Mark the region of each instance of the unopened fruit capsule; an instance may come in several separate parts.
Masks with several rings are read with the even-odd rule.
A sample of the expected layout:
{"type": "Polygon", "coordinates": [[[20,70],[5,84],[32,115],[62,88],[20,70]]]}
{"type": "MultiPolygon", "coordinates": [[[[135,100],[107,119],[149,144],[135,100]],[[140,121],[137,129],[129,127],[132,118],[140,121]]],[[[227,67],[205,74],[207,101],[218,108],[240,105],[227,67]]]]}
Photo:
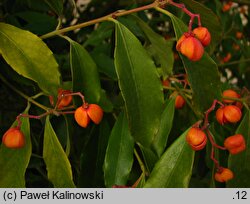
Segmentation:
{"type": "Polygon", "coordinates": [[[216,172],[214,177],[217,182],[226,182],[230,180],[234,177],[234,175],[232,171],[230,169],[221,167],[217,172],[216,172]]]}
{"type": "Polygon", "coordinates": [[[196,151],[199,150],[203,149],[206,145],[207,141],[207,137],[205,133],[200,129],[195,127],[192,127],[188,132],[186,136],[186,140],[189,145],[190,145],[192,149],[196,151]]]}
{"type": "Polygon", "coordinates": [[[2,142],[6,147],[10,148],[14,148],[14,149],[18,148],[22,148],[25,144],[25,137],[21,131],[20,132],[20,128],[14,127],[6,131],[4,135],[3,134],[2,142]]]}
{"type": "Polygon", "coordinates": [[[246,145],[245,140],[243,136],[244,135],[239,134],[235,134],[237,135],[230,136],[225,139],[224,144],[225,148],[232,154],[237,154],[245,150],[246,149],[246,145]]]}
{"type": "Polygon", "coordinates": [[[195,28],[193,31],[193,34],[194,32],[196,38],[201,42],[203,46],[208,46],[210,44],[211,40],[211,35],[207,28],[205,27],[200,26],[200,27],[195,28]]]}
{"type": "Polygon", "coordinates": [[[201,59],[204,53],[204,49],[203,46],[200,41],[191,35],[187,35],[186,37],[185,33],[178,41],[176,47],[177,51],[179,51],[190,60],[193,61],[197,61],[201,59]]]}

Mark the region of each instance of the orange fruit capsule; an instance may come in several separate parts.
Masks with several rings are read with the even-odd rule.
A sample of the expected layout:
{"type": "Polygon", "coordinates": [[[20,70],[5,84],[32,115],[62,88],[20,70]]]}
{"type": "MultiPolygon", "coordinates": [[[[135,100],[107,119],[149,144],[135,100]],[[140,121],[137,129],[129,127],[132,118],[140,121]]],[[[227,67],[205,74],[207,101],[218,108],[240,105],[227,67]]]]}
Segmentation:
{"type": "Polygon", "coordinates": [[[103,111],[101,107],[99,105],[95,104],[90,104],[88,108],[87,109],[87,113],[89,117],[95,124],[99,124],[101,121],[103,117],[103,111]]]}
{"type": "Polygon", "coordinates": [[[219,108],[216,112],[216,118],[219,123],[223,125],[223,124],[230,123],[236,123],[241,120],[242,114],[241,109],[234,105],[229,105],[219,108]]]}
{"type": "MultiPolygon", "coordinates": [[[[227,89],[229,90],[224,90],[222,94],[223,97],[237,98],[235,99],[240,98],[240,95],[238,93],[231,89],[227,89]]],[[[228,99],[223,99],[223,102],[226,103],[232,103],[236,101],[229,99],[228,99]]]]}
{"type": "Polygon", "coordinates": [[[245,150],[246,149],[246,145],[244,137],[240,134],[236,134],[236,135],[231,136],[225,139],[224,144],[225,148],[232,154],[237,154],[245,150]]]}
{"type": "Polygon", "coordinates": [[[224,107],[220,107],[222,108],[217,109],[216,114],[216,118],[218,122],[222,125],[226,123],[227,123],[227,121],[224,117],[224,107]]]}
{"type": "Polygon", "coordinates": [[[233,105],[227,105],[229,106],[225,106],[224,109],[224,116],[227,121],[231,123],[238,123],[236,122],[240,121],[241,117],[242,117],[242,113],[240,109],[237,106],[233,105]]]}
{"type": "Polygon", "coordinates": [[[217,182],[226,182],[230,180],[234,177],[234,175],[232,171],[230,169],[221,167],[218,172],[216,172],[214,177],[217,182]]]}
{"type": "MultiPolygon", "coordinates": [[[[62,97],[58,105],[59,110],[60,109],[64,107],[67,107],[72,101],[72,97],[73,96],[70,95],[62,97]]],[[[58,91],[58,95],[59,97],[64,95],[72,93],[70,90],[66,90],[60,89],[58,91]]]]}
{"type": "Polygon", "coordinates": [[[77,123],[82,127],[86,128],[88,125],[90,121],[90,117],[89,119],[86,109],[82,106],[78,108],[77,108],[74,114],[74,117],[77,123]]]}
{"type": "MultiPolygon", "coordinates": [[[[70,90],[64,90],[60,88],[58,90],[58,94],[57,99],[60,100],[57,107],[59,109],[66,107],[72,102],[73,97],[70,95],[66,96],[62,96],[64,95],[72,93],[70,90]]],[[[53,107],[55,104],[53,96],[49,96],[50,103],[53,107]]]]}
{"type": "Polygon", "coordinates": [[[240,39],[243,38],[243,33],[238,31],[236,33],[236,38],[240,39]]]}
{"type": "Polygon", "coordinates": [[[190,145],[192,149],[196,151],[199,150],[203,149],[206,145],[207,141],[207,137],[205,133],[200,129],[195,127],[192,127],[188,132],[186,136],[186,140],[189,145],[190,145]]]}
{"type": "Polygon", "coordinates": [[[199,27],[194,29],[193,32],[194,33],[196,38],[201,42],[203,46],[208,46],[210,44],[211,40],[211,35],[207,28],[205,27],[201,27],[201,26],[199,27]]]}
{"type": "Polygon", "coordinates": [[[191,35],[186,37],[184,34],[178,41],[176,47],[177,51],[178,50],[185,56],[190,60],[193,61],[197,61],[201,59],[204,53],[204,49],[203,46],[199,40],[192,36],[191,35]]]}
{"type": "Polygon", "coordinates": [[[90,122],[91,119],[95,124],[99,124],[101,121],[103,117],[103,111],[101,107],[99,105],[95,104],[85,104],[77,108],[74,114],[74,117],[77,123],[82,127],[86,128],[90,122]]]}
{"type": "Polygon", "coordinates": [[[4,135],[3,134],[2,142],[6,147],[15,149],[20,148],[22,148],[25,144],[25,137],[21,131],[20,132],[20,128],[14,127],[6,131],[4,135]]]}
{"type": "Polygon", "coordinates": [[[180,95],[177,95],[175,99],[175,108],[177,109],[181,109],[185,104],[186,103],[184,98],[180,95]]]}
{"type": "Polygon", "coordinates": [[[167,79],[163,80],[162,81],[162,85],[166,87],[169,87],[170,85],[170,81],[167,79]]]}

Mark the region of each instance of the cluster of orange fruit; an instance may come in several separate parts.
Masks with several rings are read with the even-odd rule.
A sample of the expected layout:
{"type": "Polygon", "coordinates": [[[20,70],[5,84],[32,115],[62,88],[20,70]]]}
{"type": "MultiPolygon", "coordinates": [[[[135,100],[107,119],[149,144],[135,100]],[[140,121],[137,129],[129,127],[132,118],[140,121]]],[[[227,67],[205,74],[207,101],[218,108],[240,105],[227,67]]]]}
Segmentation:
{"type": "MultiPolygon", "coordinates": [[[[240,121],[242,116],[241,108],[243,107],[241,103],[233,100],[234,99],[225,99],[226,97],[231,98],[239,99],[240,95],[233,90],[230,89],[223,92],[223,97],[224,97],[223,101],[225,105],[216,110],[216,118],[219,124],[223,125],[227,123],[236,123],[240,121]]],[[[203,149],[206,145],[207,141],[207,136],[204,131],[197,127],[192,127],[188,132],[186,136],[186,140],[192,149],[196,151],[203,149]]],[[[229,151],[230,154],[236,154],[240,153],[246,149],[246,144],[243,135],[239,134],[235,134],[226,138],[224,141],[224,148],[229,151]]],[[[233,173],[229,168],[220,167],[215,174],[215,180],[219,182],[225,182],[233,178],[233,173]]]]}
{"type": "Polygon", "coordinates": [[[205,27],[199,26],[201,27],[196,28],[191,32],[187,32],[183,34],[179,40],[177,42],[176,46],[176,50],[179,51],[190,60],[193,61],[197,61],[201,59],[204,53],[204,47],[209,45],[211,41],[211,35],[207,28],[205,27]]]}
{"type": "MultiPolygon", "coordinates": [[[[84,101],[83,105],[77,108],[74,113],[74,117],[76,122],[82,127],[86,128],[90,122],[91,119],[95,124],[99,124],[101,121],[103,117],[103,111],[101,107],[99,105],[95,104],[89,104],[85,102],[84,101]]],[[[2,143],[8,148],[16,149],[21,148],[25,145],[25,137],[21,130],[19,126],[15,126],[17,127],[12,127],[6,131],[2,138],[2,143]]],[[[66,107],[70,105],[72,102],[72,98],[71,91],[67,90],[59,89],[58,92],[58,101],[56,107],[57,110],[61,110],[66,107]]],[[[49,98],[51,105],[55,106],[54,105],[54,100],[52,96],[49,97],[49,98]]]]}

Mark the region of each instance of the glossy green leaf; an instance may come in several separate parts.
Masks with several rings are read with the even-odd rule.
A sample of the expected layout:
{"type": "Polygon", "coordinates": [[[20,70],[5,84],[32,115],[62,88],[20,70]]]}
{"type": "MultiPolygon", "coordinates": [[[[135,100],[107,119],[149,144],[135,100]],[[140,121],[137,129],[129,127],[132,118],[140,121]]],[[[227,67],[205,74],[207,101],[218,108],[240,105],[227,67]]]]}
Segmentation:
{"type": "Polygon", "coordinates": [[[31,11],[26,11],[22,12],[19,12],[14,15],[19,19],[24,21],[27,22],[22,28],[31,32],[38,35],[43,35],[55,29],[58,23],[56,18],[53,16],[51,16],[46,13],[37,12],[31,11]]]}
{"type": "Polygon", "coordinates": [[[189,10],[190,8],[192,12],[200,14],[202,26],[207,27],[211,35],[211,43],[209,46],[211,49],[211,53],[214,50],[221,38],[222,32],[222,28],[221,23],[217,15],[211,10],[205,6],[201,3],[193,0],[182,0],[182,2],[186,5],[189,10]]]}
{"type": "MultiPolygon", "coordinates": [[[[206,110],[210,107],[214,99],[221,99],[221,87],[220,78],[217,65],[209,56],[206,52],[203,56],[199,61],[194,62],[190,60],[184,56],[180,54],[182,60],[185,68],[188,75],[188,80],[193,91],[193,97],[194,107],[198,115],[200,115],[206,110]]],[[[171,13],[167,12],[172,21],[177,39],[181,37],[184,32],[187,32],[187,26],[178,18],[171,13]]]]}
{"type": "MultiPolygon", "coordinates": [[[[100,125],[99,128],[98,148],[97,154],[96,165],[96,169],[94,177],[95,183],[100,184],[98,183],[102,183],[104,187],[104,170],[103,168],[106,151],[109,140],[109,138],[111,134],[111,129],[107,120],[104,119],[100,125]]],[[[96,184],[95,186],[97,186],[96,184]]]]}
{"type": "Polygon", "coordinates": [[[97,65],[98,69],[99,72],[103,73],[109,77],[114,80],[117,80],[117,76],[115,71],[114,60],[114,59],[109,56],[105,53],[99,51],[97,52],[91,53],[92,55],[92,57],[97,65]]]}
{"type": "Polygon", "coordinates": [[[47,46],[40,38],[33,34],[28,31],[22,30],[18,28],[8,24],[0,23],[0,52],[8,64],[17,72],[25,77],[37,82],[40,88],[45,92],[52,95],[57,95],[57,91],[60,84],[60,74],[58,70],[58,65],[51,51],[47,46]]]}
{"type": "MultiPolygon", "coordinates": [[[[90,188],[95,187],[105,187],[104,180],[104,174],[103,167],[105,156],[106,151],[111,130],[109,126],[109,124],[105,116],[99,126],[94,126],[94,127],[91,131],[87,136],[90,139],[87,139],[86,145],[82,145],[80,160],[79,177],[78,175],[77,187],[82,187],[86,188],[86,187],[90,188]]],[[[84,135],[79,135],[82,136],[84,135]]]]}
{"type": "MultiPolygon", "coordinates": [[[[0,168],[1,166],[0,175],[0,188],[24,188],[25,186],[25,173],[29,163],[32,149],[30,135],[30,126],[29,119],[27,118],[23,118],[21,119],[22,123],[21,130],[25,136],[25,145],[23,148],[19,149],[13,149],[7,148],[2,144],[1,143],[0,150],[0,168]]],[[[28,106],[24,112],[25,113],[27,114],[30,106],[28,106]]],[[[13,125],[13,127],[17,125],[16,121],[13,125]]]]}
{"type": "Polygon", "coordinates": [[[238,154],[234,155],[230,155],[228,161],[228,166],[234,173],[234,178],[227,183],[227,187],[234,188],[249,188],[250,186],[250,176],[249,178],[250,172],[250,122],[250,111],[248,110],[245,115],[238,128],[236,131],[236,134],[241,134],[244,136],[246,144],[246,150],[238,154]]]}
{"type": "Polygon", "coordinates": [[[183,188],[188,187],[190,178],[192,174],[192,171],[195,153],[186,142],[186,137],[187,131],[182,134],[166,151],[155,165],[155,166],[146,183],[144,187],[151,188],[183,188]]]}
{"type": "Polygon", "coordinates": [[[26,22],[28,22],[21,28],[27,30],[37,35],[43,35],[53,30],[55,30],[58,23],[56,18],[53,16],[49,16],[48,14],[44,13],[37,12],[31,11],[26,11],[22,12],[19,12],[15,14],[15,17],[26,22]]]}
{"type": "Polygon", "coordinates": [[[163,107],[163,96],[162,87],[155,65],[137,38],[124,26],[118,22],[116,22],[116,37],[115,60],[115,64],[119,85],[125,104],[130,126],[131,132],[137,142],[141,143],[145,147],[150,145],[158,129],[160,122],[160,118],[163,107]]]}
{"type": "Polygon", "coordinates": [[[88,38],[84,43],[84,47],[88,46],[89,45],[93,46],[97,46],[101,44],[105,39],[111,36],[114,29],[114,25],[110,22],[102,22],[97,28],[97,29],[92,32],[88,38]]]}
{"type": "Polygon", "coordinates": [[[70,55],[71,69],[73,81],[73,91],[76,92],[82,92],[84,95],[87,102],[92,103],[98,103],[100,99],[101,95],[101,87],[98,73],[96,64],[95,63],[85,48],[76,42],[68,38],[66,38],[70,43],[70,55]]]}
{"type": "Polygon", "coordinates": [[[102,89],[101,92],[101,97],[99,103],[102,108],[104,111],[105,112],[112,112],[114,107],[113,106],[113,105],[110,99],[108,98],[107,93],[106,91],[102,89]]]}
{"type": "MultiPolygon", "coordinates": [[[[107,96],[105,90],[102,89],[96,63],[95,62],[85,48],[76,42],[72,40],[69,38],[65,37],[70,43],[70,57],[71,69],[73,80],[73,91],[75,92],[79,92],[83,93],[87,102],[92,103],[97,103],[102,107],[105,112],[111,112],[113,108],[113,105],[107,96]]],[[[77,104],[80,105],[82,104],[77,104]]]]}
{"type": "Polygon", "coordinates": [[[50,121],[53,127],[55,134],[56,134],[59,141],[61,145],[65,151],[67,156],[69,155],[70,151],[70,145],[71,147],[70,140],[70,134],[69,129],[72,127],[69,127],[69,117],[68,119],[66,115],[63,115],[63,117],[52,117],[50,121]]]}
{"type": "Polygon", "coordinates": [[[174,63],[174,56],[173,49],[172,51],[174,41],[170,40],[166,40],[160,35],[155,32],[143,21],[139,18],[135,16],[134,17],[138,24],[143,31],[147,37],[151,44],[151,49],[150,49],[154,57],[160,63],[163,73],[164,78],[172,74],[172,71],[174,63]]]}
{"type": "MultiPolygon", "coordinates": [[[[97,177],[96,177],[101,169],[97,169],[98,161],[98,159],[102,159],[103,158],[98,158],[98,149],[97,151],[99,140],[101,135],[99,135],[99,130],[100,126],[93,126],[90,131],[86,130],[80,135],[79,136],[85,138],[77,138],[79,143],[84,142],[80,146],[79,152],[80,151],[81,151],[79,156],[80,160],[80,164],[78,176],[77,181],[77,187],[81,187],[79,188],[86,187],[84,188],[101,187],[96,182],[97,177]],[[84,133],[85,131],[89,132],[85,135],[84,133]]],[[[104,153],[102,156],[105,156],[105,150],[104,153]]],[[[102,186],[104,186],[104,182],[103,181],[102,186]]]]}
{"type": "Polygon", "coordinates": [[[113,128],[109,139],[108,146],[106,152],[104,164],[104,178],[106,187],[111,187],[114,185],[126,185],[128,177],[130,173],[132,167],[133,161],[133,154],[134,142],[133,138],[130,133],[126,116],[124,113],[121,113],[118,118],[113,128]]]}
{"type": "Polygon", "coordinates": [[[158,157],[160,157],[162,153],[163,153],[167,143],[168,137],[172,128],[173,121],[174,117],[175,109],[175,98],[171,98],[173,99],[170,99],[165,108],[162,114],[160,126],[158,133],[155,136],[152,145],[152,149],[157,153],[158,157]]]}
{"type": "Polygon", "coordinates": [[[155,153],[155,152],[150,149],[150,148],[142,146],[142,145],[138,143],[138,145],[140,148],[141,152],[143,156],[144,162],[148,172],[151,172],[154,167],[155,164],[158,160],[159,159],[155,153]]]}
{"type": "Polygon", "coordinates": [[[59,16],[62,14],[63,10],[63,0],[44,0],[55,13],[59,16]]]}
{"type": "Polygon", "coordinates": [[[46,166],[48,174],[48,179],[53,183],[54,187],[59,188],[64,188],[75,187],[75,186],[73,182],[71,166],[69,161],[54,131],[49,119],[49,116],[47,116],[46,120],[44,136],[43,152],[43,156],[46,166]]]}

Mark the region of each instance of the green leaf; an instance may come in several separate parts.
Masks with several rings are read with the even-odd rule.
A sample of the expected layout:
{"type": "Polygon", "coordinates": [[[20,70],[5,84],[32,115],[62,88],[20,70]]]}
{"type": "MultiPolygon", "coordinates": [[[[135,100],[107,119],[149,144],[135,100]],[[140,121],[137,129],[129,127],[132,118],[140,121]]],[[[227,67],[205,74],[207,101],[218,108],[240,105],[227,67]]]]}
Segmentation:
{"type": "Polygon", "coordinates": [[[107,96],[105,90],[102,89],[101,86],[99,75],[96,63],[94,61],[90,55],[85,48],[76,42],[67,37],[65,37],[70,43],[70,59],[71,69],[73,80],[73,91],[75,92],[79,92],[83,93],[87,102],[92,103],[96,103],[100,105],[106,113],[107,112],[111,112],[113,108],[113,105],[107,96]]]}
{"type": "Polygon", "coordinates": [[[156,152],[154,152],[149,148],[145,147],[138,143],[139,148],[140,146],[141,153],[142,153],[145,164],[146,167],[148,172],[151,172],[154,167],[155,164],[158,160],[159,159],[155,153],[156,152]]]}
{"type": "Polygon", "coordinates": [[[66,155],[68,156],[70,152],[70,148],[71,144],[70,143],[69,120],[66,116],[67,115],[63,115],[63,117],[52,117],[50,121],[53,127],[54,131],[57,136],[58,139],[60,143],[64,150],[65,147],[65,149],[66,155]]]}
{"type": "Polygon", "coordinates": [[[46,166],[48,174],[48,179],[53,183],[54,187],[59,188],[64,188],[75,187],[75,186],[73,182],[71,166],[69,161],[54,131],[49,119],[49,116],[47,116],[46,120],[44,136],[43,152],[43,156],[46,166]]]}
{"type": "Polygon", "coordinates": [[[172,71],[174,63],[174,58],[173,49],[172,51],[174,41],[170,40],[166,40],[160,35],[155,32],[143,21],[139,18],[135,16],[133,16],[137,22],[140,27],[143,31],[151,43],[152,47],[151,48],[151,52],[153,52],[153,55],[160,64],[163,71],[163,77],[165,78],[173,73],[172,72],[172,71]]]}
{"type": "Polygon", "coordinates": [[[162,114],[160,126],[158,133],[156,134],[152,144],[152,148],[157,154],[159,158],[163,152],[165,148],[167,143],[168,137],[172,128],[173,121],[174,117],[175,109],[175,98],[171,98],[173,99],[170,99],[165,109],[162,114]]]}
{"type": "Polygon", "coordinates": [[[97,46],[101,44],[105,39],[111,36],[114,29],[114,25],[110,22],[101,22],[97,29],[92,32],[88,38],[84,43],[84,47],[88,46],[89,45],[93,46],[97,46]]]}
{"type": "Polygon", "coordinates": [[[91,53],[94,60],[98,67],[98,71],[102,73],[103,73],[109,77],[114,80],[117,80],[116,71],[115,73],[114,59],[113,59],[105,53],[99,51],[97,52],[91,53]]]}
{"type": "Polygon", "coordinates": [[[17,17],[19,18],[17,19],[21,19],[25,21],[26,23],[22,28],[38,35],[43,35],[51,31],[52,30],[56,29],[57,23],[57,18],[56,20],[54,16],[51,16],[45,13],[30,11],[26,11],[22,12],[19,12],[14,15],[17,17]]]}
{"type": "Polygon", "coordinates": [[[160,122],[160,117],[163,106],[163,94],[162,87],[155,65],[137,38],[123,25],[116,21],[116,37],[115,60],[115,66],[118,78],[119,85],[125,104],[130,126],[131,132],[136,141],[146,147],[150,145],[158,129],[160,122]]]}
{"type": "Polygon", "coordinates": [[[186,138],[187,130],[169,147],[156,164],[146,183],[144,187],[150,188],[154,187],[155,188],[184,188],[188,187],[190,178],[192,174],[192,171],[195,153],[186,142],[186,138]]]}
{"type": "MultiPolygon", "coordinates": [[[[98,148],[97,155],[96,165],[96,169],[94,179],[96,184],[97,184],[102,183],[103,185],[102,187],[104,187],[104,175],[103,164],[104,166],[105,155],[109,139],[109,138],[111,134],[111,130],[108,121],[104,119],[100,125],[99,128],[98,148]]],[[[98,185],[94,185],[96,186],[98,185]]]]}
{"type": "Polygon", "coordinates": [[[38,83],[39,87],[46,93],[52,95],[57,95],[57,91],[60,85],[60,74],[58,70],[58,65],[51,51],[47,46],[40,38],[33,34],[28,31],[25,31],[11,25],[3,23],[0,23],[0,52],[8,64],[17,72],[25,77],[30,79],[38,83]]]}
{"type": "MultiPolygon", "coordinates": [[[[84,142],[80,147],[82,148],[78,149],[81,151],[80,156],[79,154],[80,162],[79,160],[80,166],[75,168],[79,169],[77,180],[77,187],[84,188],[100,187],[100,184],[96,183],[98,181],[96,176],[100,173],[99,172],[102,168],[101,169],[97,169],[98,162],[97,160],[102,158],[98,158],[98,147],[98,143],[101,135],[99,134],[99,130],[100,126],[95,126],[86,134],[83,133],[79,136],[84,136],[84,142]]],[[[80,143],[82,139],[78,138],[78,143],[80,143]]],[[[103,187],[104,186],[104,182],[103,181],[102,186],[103,187]]],[[[105,155],[105,151],[103,155],[104,157],[105,155]]]]}
{"type": "MultiPolygon", "coordinates": [[[[0,188],[24,188],[25,186],[25,173],[29,163],[31,155],[32,149],[30,135],[30,127],[29,118],[23,118],[21,119],[22,123],[21,130],[25,136],[25,145],[23,148],[19,149],[11,149],[6,147],[2,144],[1,143],[0,150],[0,164],[1,168],[0,175],[0,188]]],[[[28,106],[24,112],[27,115],[30,107],[28,104],[28,106]]],[[[13,127],[17,125],[16,121],[13,125],[13,127]]]]}
{"type": "Polygon", "coordinates": [[[78,178],[77,187],[84,188],[89,187],[87,188],[98,187],[105,187],[104,180],[104,174],[103,167],[105,156],[106,151],[111,130],[109,126],[108,120],[104,117],[102,121],[99,126],[95,126],[87,136],[89,139],[84,143],[87,145],[82,145],[82,150],[80,158],[80,163],[79,174],[78,178]]]}
{"type": "Polygon", "coordinates": [[[63,10],[63,0],[44,0],[55,13],[59,16],[62,14],[63,10]]]}
{"type": "Polygon", "coordinates": [[[246,144],[246,150],[238,154],[234,155],[229,154],[228,165],[229,169],[231,169],[234,173],[234,178],[227,183],[227,187],[232,188],[249,188],[250,186],[250,176],[249,178],[250,172],[250,125],[249,127],[250,121],[250,111],[248,110],[245,115],[238,128],[236,131],[236,134],[241,134],[244,136],[246,144]]]}
{"type": "Polygon", "coordinates": [[[108,97],[106,91],[102,89],[101,92],[101,97],[99,103],[102,108],[105,112],[112,112],[114,107],[113,106],[112,102],[111,101],[108,97]]]}
{"type": "Polygon", "coordinates": [[[221,22],[219,20],[218,16],[210,9],[206,7],[202,4],[196,1],[190,0],[182,0],[183,3],[194,12],[200,14],[202,26],[207,27],[211,35],[211,44],[209,45],[211,53],[214,50],[220,40],[222,36],[222,30],[223,26],[221,26],[221,22]]]}
{"type": "Polygon", "coordinates": [[[134,141],[130,133],[126,116],[124,113],[121,113],[118,118],[113,128],[109,139],[108,146],[106,152],[104,164],[104,175],[105,183],[106,187],[111,187],[114,185],[126,185],[128,177],[130,173],[132,167],[133,161],[133,155],[134,141]]]}
{"type": "Polygon", "coordinates": [[[84,47],[69,38],[65,38],[70,42],[70,57],[71,69],[73,80],[73,91],[76,92],[82,92],[84,95],[87,102],[92,103],[98,103],[100,99],[101,95],[101,86],[96,64],[95,63],[89,54],[84,47]]]}
{"type": "MultiPolygon", "coordinates": [[[[206,51],[201,59],[201,60],[194,62],[190,60],[184,56],[180,54],[182,60],[185,68],[188,75],[188,80],[193,91],[193,97],[194,107],[198,115],[202,115],[202,113],[210,107],[214,99],[221,99],[221,87],[220,78],[217,65],[209,56],[206,51]]],[[[181,37],[183,33],[187,32],[187,26],[178,18],[172,14],[168,12],[165,13],[168,14],[172,21],[177,39],[181,37]]]]}

